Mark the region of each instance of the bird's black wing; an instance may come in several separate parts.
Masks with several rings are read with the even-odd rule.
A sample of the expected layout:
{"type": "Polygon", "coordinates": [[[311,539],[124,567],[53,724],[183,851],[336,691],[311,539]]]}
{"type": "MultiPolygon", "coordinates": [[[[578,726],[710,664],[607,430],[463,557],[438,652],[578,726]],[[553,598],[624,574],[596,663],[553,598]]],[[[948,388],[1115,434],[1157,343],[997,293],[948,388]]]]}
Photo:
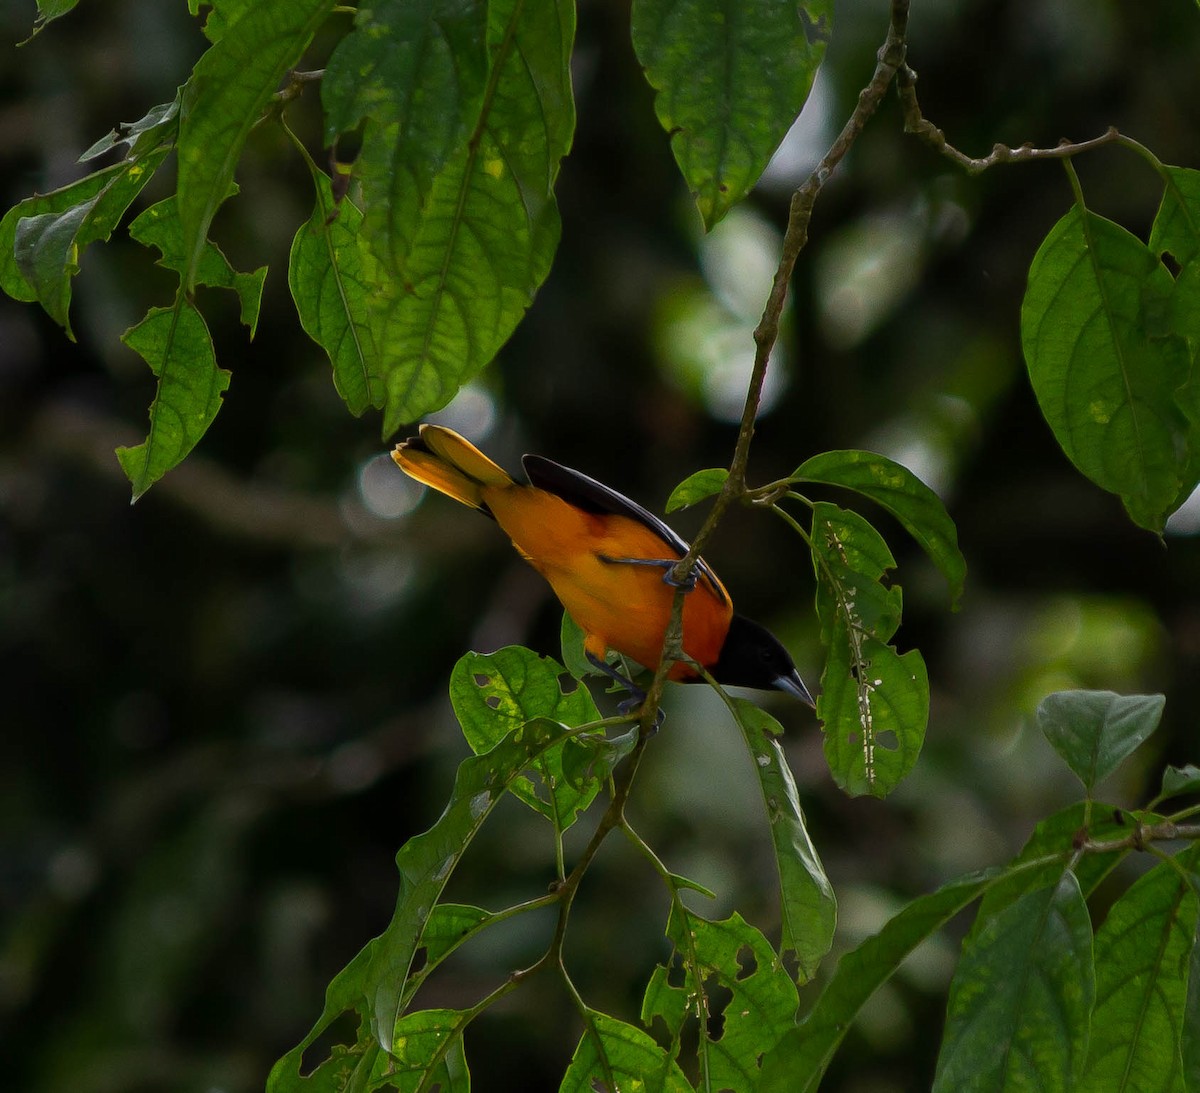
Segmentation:
{"type": "MultiPolygon", "coordinates": [[[[620,515],[638,522],[659,536],[681,559],[690,547],[675,531],[648,510],[622,494],[587,475],[542,456],[527,454],[522,457],[522,465],[531,484],[552,494],[585,511],[601,515],[620,515]]],[[[697,568],[720,598],[725,599],[722,587],[709,566],[703,559],[697,559],[697,568]]]]}

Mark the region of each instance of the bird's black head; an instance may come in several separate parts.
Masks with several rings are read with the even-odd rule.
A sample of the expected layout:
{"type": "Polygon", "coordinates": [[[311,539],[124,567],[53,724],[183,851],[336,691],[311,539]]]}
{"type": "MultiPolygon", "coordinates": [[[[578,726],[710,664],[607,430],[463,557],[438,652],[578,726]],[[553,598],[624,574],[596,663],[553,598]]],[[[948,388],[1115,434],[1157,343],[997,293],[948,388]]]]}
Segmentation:
{"type": "Polygon", "coordinates": [[[711,672],[717,682],[732,686],[742,686],[763,689],[780,689],[815,707],[814,701],[798,672],[791,657],[780,641],[764,627],[742,616],[734,614],[719,657],[711,672]]]}

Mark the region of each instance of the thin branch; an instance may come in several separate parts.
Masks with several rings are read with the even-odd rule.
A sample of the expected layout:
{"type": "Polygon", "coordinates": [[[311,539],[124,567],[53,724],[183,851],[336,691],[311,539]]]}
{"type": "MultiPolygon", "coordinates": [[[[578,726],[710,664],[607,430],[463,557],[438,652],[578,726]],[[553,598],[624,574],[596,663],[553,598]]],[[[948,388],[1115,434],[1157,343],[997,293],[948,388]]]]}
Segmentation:
{"type": "Polygon", "coordinates": [[[1108,840],[1095,840],[1085,835],[1077,840],[1077,849],[1087,852],[1108,852],[1132,849],[1145,851],[1151,843],[1159,841],[1192,840],[1200,840],[1200,824],[1183,824],[1170,821],[1163,821],[1156,823],[1138,823],[1127,837],[1108,840]]]}
{"type": "Polygon", "coordinates": [[[897,74],[897,86],[904,122],[905,131],[917,137],[972,175],[976,175],[996,165],[1070,158],[1078,154],[1108,144],[1126,141],[1115,127],[1110,126],[1104,134],[1076,143],[1064,138],[1054,147],[1035,147],[1030,141],[1015,148],[997,142],[985,157],[971,157],[948,142],[944,132],[925,117],[921,110],[916,93],[917,73],[911,68],[904,64],[897,74]]]}

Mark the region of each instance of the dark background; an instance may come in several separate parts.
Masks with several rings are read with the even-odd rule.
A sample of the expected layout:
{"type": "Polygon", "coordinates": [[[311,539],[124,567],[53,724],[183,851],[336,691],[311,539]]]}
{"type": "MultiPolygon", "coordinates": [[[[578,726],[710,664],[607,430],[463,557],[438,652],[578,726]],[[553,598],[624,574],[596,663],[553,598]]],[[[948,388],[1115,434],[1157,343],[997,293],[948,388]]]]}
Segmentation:
{"type": "MultiPolygon", "coordinates": [[[[271,263],[258,337],[249,343],[229,293],[201,297],[232,384],[218,419],[193,456],[133,507],[111,448],[143,436],[152,377],[118,335],[172,293],[172,277],[121,235],[86,252],[75,286],[75,345],[36,308],[0,298],[0,1029],[7,1087],[31,1093],[261,1089],[268,1066],[316,1021],[327,981],[391,916],[395,848],[437,818],[465,749],[447,706],[447,676],[462,651],[519,642],[556,655],[560,613],[548,590],[487,522],[440,498],[415,500],[385,457],[376,415],[353,420],[338,401],[321,354],[299,329],[286,288],[286,246],[312,207],[308,173],[278,130],[253,134],[239,176],[243,194],[221,209],[213,234],[238,269],[271,263]]],[[[869,446],[901,459],[939,489],[956,521],[971,571],[961,612],[950,614],[942,578],[883,515],[907,604],[898,644],[923,650],[934,694],[927,744],[916,771],[888,802],[845,799],[830,782],[812,714],[784,700],[763,699],[781,720],[811,828],[840,900],[839,949],[853,944],[914,895],[1015,852],[1035,822],[1079,791],[1031,723],[1034,706],[1050,690],[1080,686],[1167,693],[1165,727],[1107,789],[1117,804],[1151,797],[1162,763],[1200,760],[1192,713],[1200,699],[1200,512],[1178,521],[1161,544],[1067,464],[1036,410],[1020,358],[1018,310],[1031,255],[1072,198],[1060,165],[1004,166],[972,180],[903,133],[891,97],[821,196],[795,279],[774,394],[752,448],[751,480],[764,483],[826,448],[869,446]]],[[[886,3],[843,3],[792,169],[779,168],[711,242],[703,242],[629,44],[626,6],[583,0],[574,73],[580,126],[558,185],[564,236],[552,274],[511,343],[446,418],[511,467],[529,449],[581,468],[656,509],[686,473],[728,462],[735,430],[720,408],[743,389],[750,330],[766,295],[753,271],[773,268],[788,194],[847,118],[886,29],[886,3]]],[[[1200,167],[1200,11],[1189,1],[913,0],[910,55],[926,112],[964,150],[1092,137],[1114,123],[1173,164],[1200,167]]],[[[77,155],[105,132],[171,97],[206,44],[184,5],[143,0],[84,5],[25,46],[33,3],[0,2],[0,199],[3,207],[78,177],[77,155]]],[[[635,823],[669,865],[718,891],[714,917],[737,909],[775,938],[778,913],[763,807],[735,729],[711,695],[676,688],[630,806],[635,823]]],[[[567,945],[572,973],[589,1003],[636,1022],[640,988],[665,950],[666,895],[646,865],[614,837],[584,882],[567,945]]],[[[877,1093],[928,1086],[957,932],[922,949],[869,1005],[825,1087],[877,1093]]],[[[785,637],[810,683],[820,678],[810,571],[801,544],[769,514],[734,512],[707,553],[743,609],[785,637]]],[[[579,1026],[560,984],[543,976],[472,1026],[466,1044],[479,1090],[555,1089],[579,1026]]],[[[511,801],[496,810],[448,892],[496,908],[541,893],[553,874],[552,842],[530,813],[511,801]]],[[[428,984],[425,1005],[468,1005],[545,947],[549,920],[521,921],[467,949],[428,984]]],[[[1145,236],[1160,198],[1155,174],[1132,153],[1107,147],[1077,161],[1090,206],[1145,236]]],[[[315,88],[289,114],[320,156],[315,88]]],[[[308,59],[319,68],[337,36],[331,30],[308,59]]],[[[142,201],[169,193],[169,170],[142,201]]]]}

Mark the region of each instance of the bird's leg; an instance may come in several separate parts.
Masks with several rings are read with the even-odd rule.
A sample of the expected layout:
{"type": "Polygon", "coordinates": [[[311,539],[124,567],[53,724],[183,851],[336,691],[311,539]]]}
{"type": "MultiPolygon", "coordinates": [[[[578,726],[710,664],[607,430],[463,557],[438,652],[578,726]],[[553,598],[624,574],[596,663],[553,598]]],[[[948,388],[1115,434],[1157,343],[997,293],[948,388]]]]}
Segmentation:
{"type": "Polygon", "coordinates": [[[672,587],[681,588],[688,592],[692,591],[695,587],[697,582],[697,573],[694,568],[684,581],[679,581],[673,576],[673,571],[680,559],[646,559],[623,557],[619,558],[601,555],[601,559],[605,562],[613,564],[626,564],[662,568],[664,571],[662,579],[664,583],[672,587]]]}
{"type": "MultiPolygon", "coordinates": [[[[589,651],[585,651],[585,657],[596,669],[613,680],[630,694],[618,704],[618,711],[623,714],[631,713],[645,703],[647,696],[645,691],[602,659],[589,651]]],[[[654,729],[660,728],[664,717],[664,711],[660,708],[656,714],[654,729]]]]}

